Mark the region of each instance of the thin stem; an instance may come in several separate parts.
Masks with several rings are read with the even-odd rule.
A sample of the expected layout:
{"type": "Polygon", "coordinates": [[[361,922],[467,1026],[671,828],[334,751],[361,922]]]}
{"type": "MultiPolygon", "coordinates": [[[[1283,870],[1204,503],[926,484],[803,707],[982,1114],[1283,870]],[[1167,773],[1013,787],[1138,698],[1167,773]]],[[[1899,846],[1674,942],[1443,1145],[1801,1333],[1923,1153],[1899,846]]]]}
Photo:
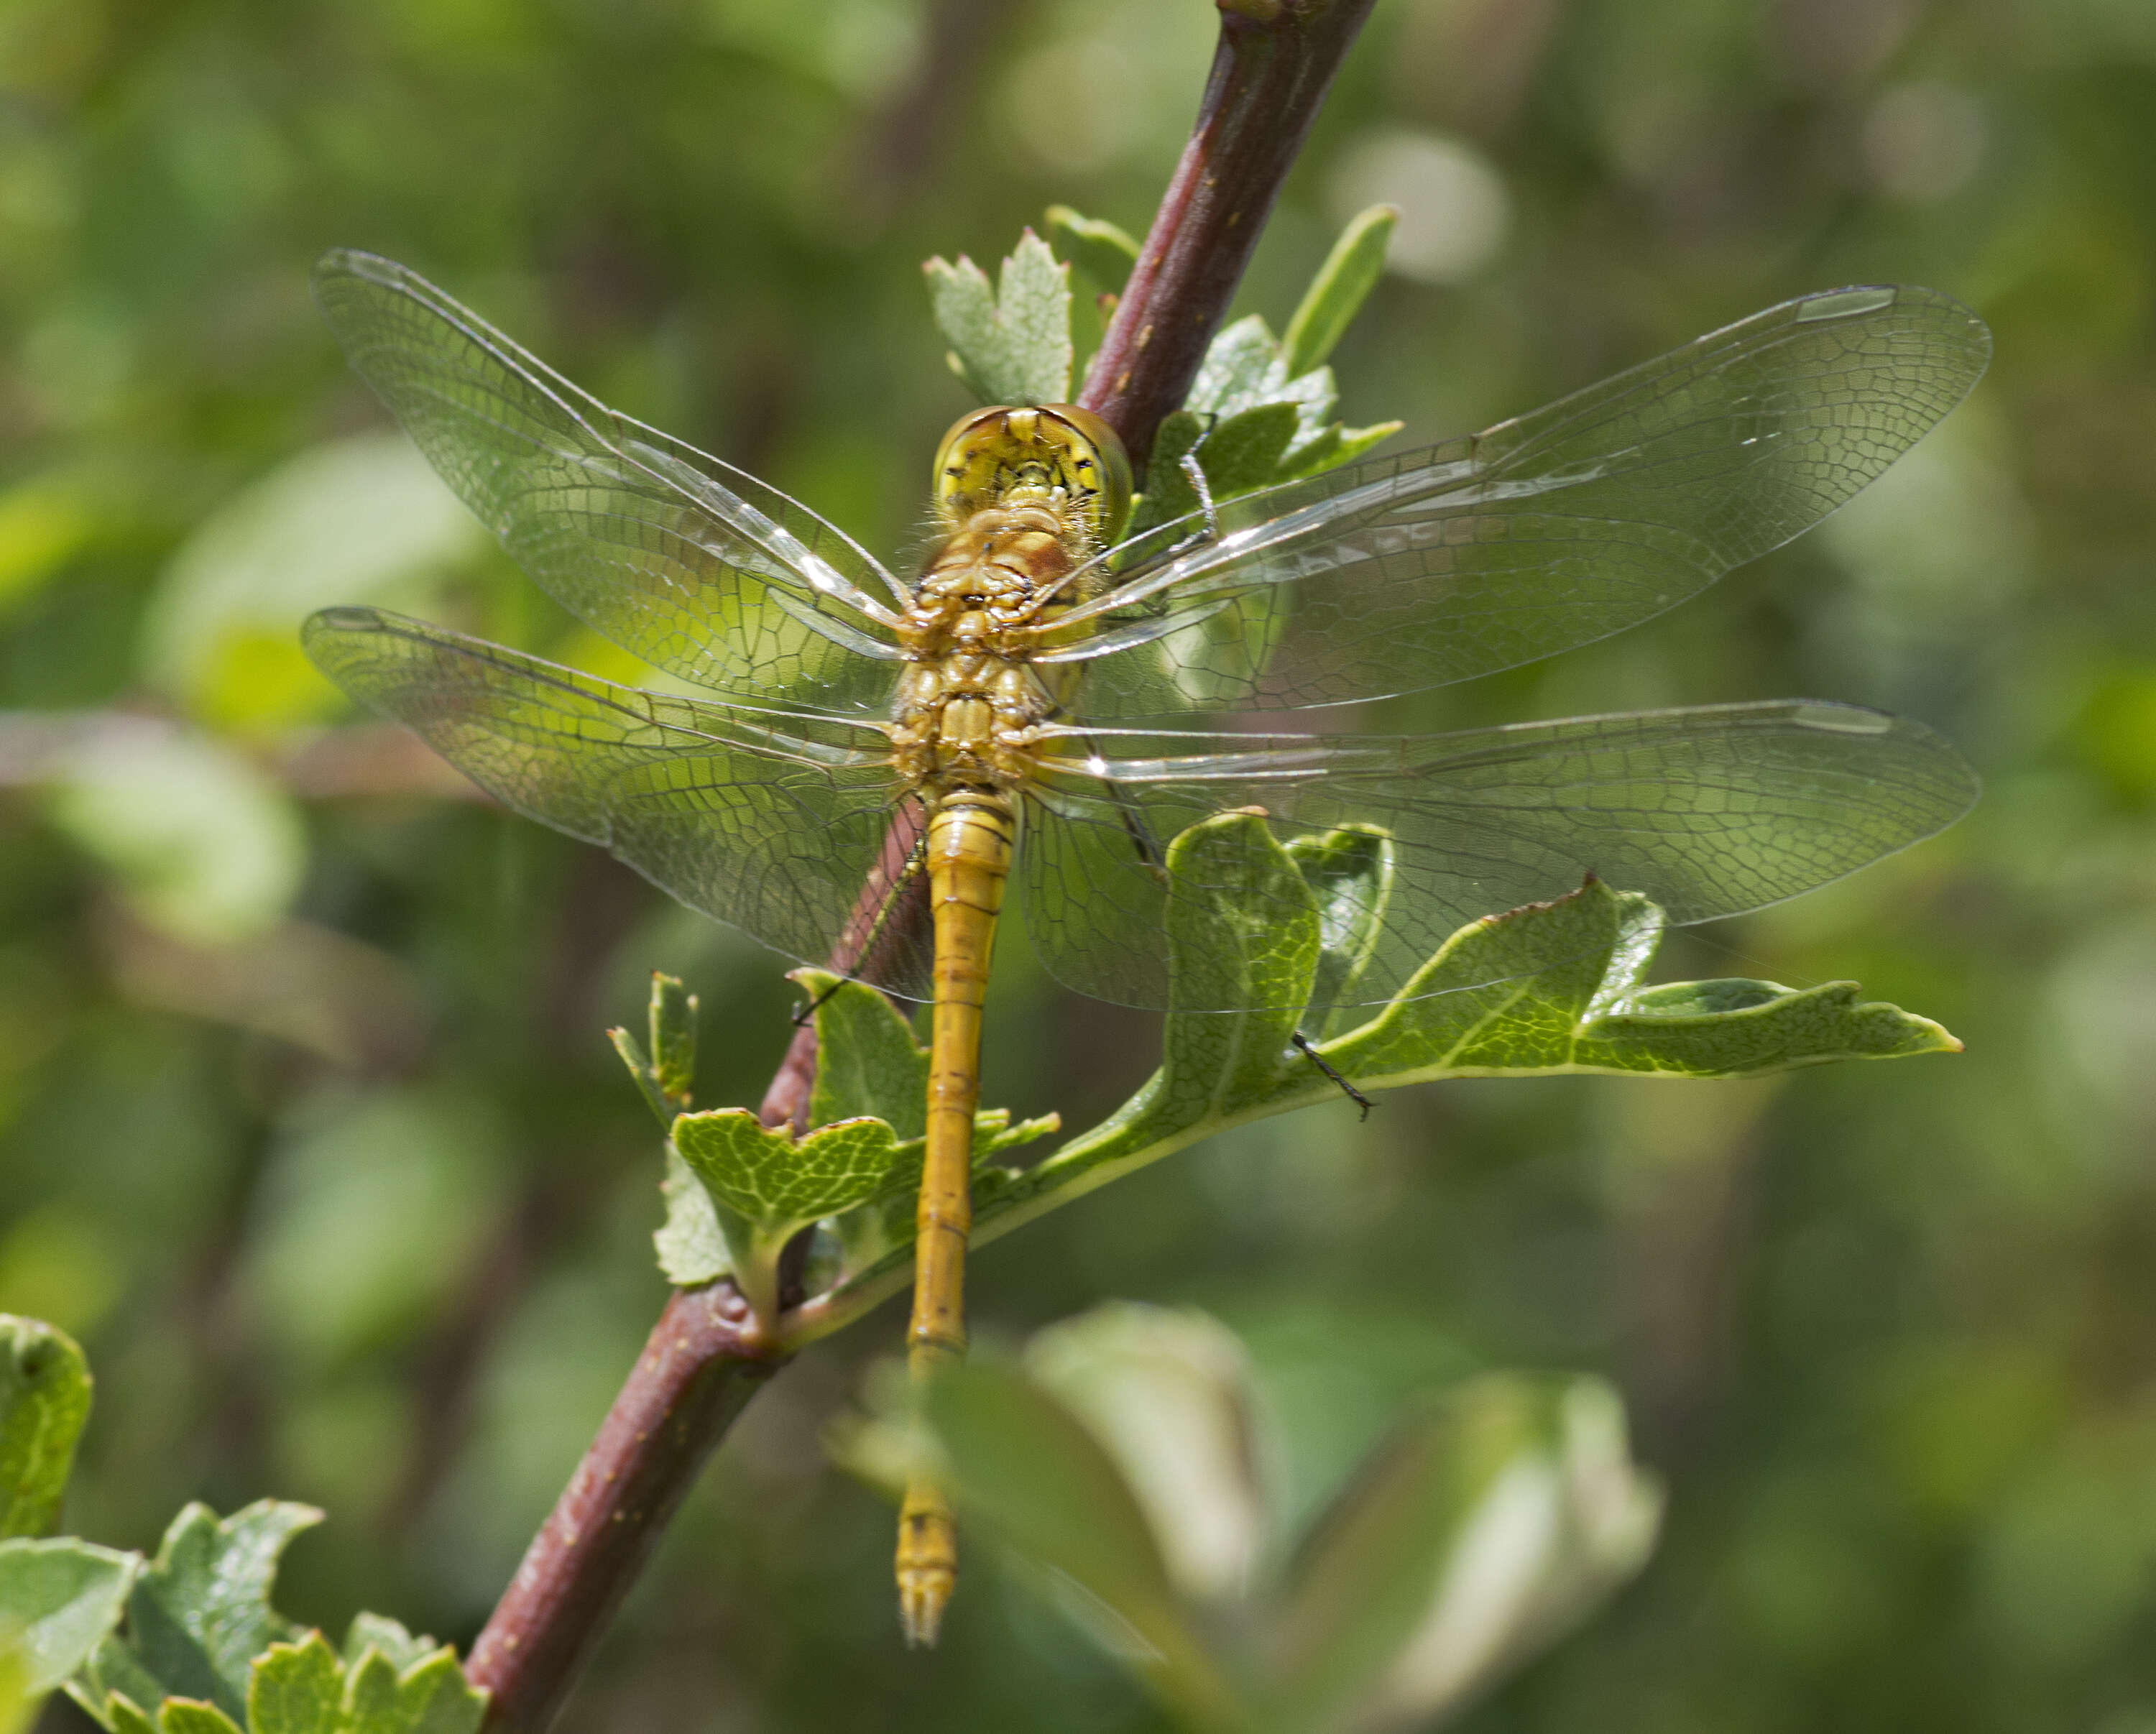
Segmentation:
{"type": "MultiPolygon", "coordinates": [[[[596,1437],[475,1645],[466,1671],[490,1694],[489,1734],[538,1734],[549,1725],[660,1533],[731,1423],[786,1358],[757,1336],[749,1309],[728,1281],[675,1293],[596,1437]]],[[[1121,434],[1141,466],[1160,421],[1183,400],[1327,86],[1373,0],[1219,0],[1222,33],[1195,129],[1079,398],[1121,434]]],[[[797,1033],[759,1111],[765,1125],[804,1124],[816,1067],[813,1024],[797,1033]]],[[[864,900],[887,895],[889,859],[864,900]]]]}

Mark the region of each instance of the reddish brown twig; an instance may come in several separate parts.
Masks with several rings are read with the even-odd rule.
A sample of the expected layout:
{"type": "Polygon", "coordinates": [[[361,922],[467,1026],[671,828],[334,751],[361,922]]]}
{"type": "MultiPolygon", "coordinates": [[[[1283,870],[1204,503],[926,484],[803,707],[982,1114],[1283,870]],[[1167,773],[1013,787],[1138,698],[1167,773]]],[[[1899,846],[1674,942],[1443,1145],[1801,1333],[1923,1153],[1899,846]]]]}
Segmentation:
{"type": "MultiPolygon", "coordinates": [[[[674,1295],[601,1429],[475,1646],[467,1673],[493,1695],[486,1723],[492,1734],[538,1734],[550,1721],[664,1524],[734,1417],[784,1359],[757,1337],[747,1306],[725,1281],[674,1295]]],[[[1161,419],[1182,401],[1324,93],[1373,0],[1220,0],[1222,33],[1195,130],[1080,397],[1122,434],[1141,464],[1161,419]]],[[[801,1121],[814,1076],[814,1031],[804,1028],[782,1064],[760,1111],[766,1125],[801,1121]]]]}
{"type": "Polygon", "coordinates": [[[588,1654],[714,1447],[757,1388],[784,1362],[755,1348],[751,1311],[730,1284],[675,1292],[596,1436],[526,1555],[466,1663],[469,1677],[491,1694],[487,1725],[504,1730],[539,1730],[549,1724],[588,1654]]]}
{"type": "Polygon", "coordinates": [[[1079,403],[1101,416],[1122,436],[1141,477],[1158,423],[1182,403],[1334,74],[1369,12],[1372,0],[1221,0],[1221,34],[1196,125],[1081,390],[1079,403]]]}

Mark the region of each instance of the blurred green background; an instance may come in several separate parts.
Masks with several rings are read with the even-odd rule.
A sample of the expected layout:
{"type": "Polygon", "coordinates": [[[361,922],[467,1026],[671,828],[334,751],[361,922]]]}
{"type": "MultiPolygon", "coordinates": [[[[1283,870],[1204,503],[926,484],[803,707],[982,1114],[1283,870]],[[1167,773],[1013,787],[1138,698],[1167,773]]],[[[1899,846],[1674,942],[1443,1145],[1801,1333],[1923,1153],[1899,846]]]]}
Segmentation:
{"type": "MultiPolygon", "coordinates": [[[[399,604],[621,675],[634,668],[542,603],[390,429],[312,313],[305,270],[332,244],[413,264],[608,399],[790,490],[878,549],[915,535],[932,444],[967,400],[942,367],[918,270],[930,253],[996,257],[1055,199],[1142,231],[1194,107],[1214,28],[1204,0],[6,0],[0,51],[0,1303],[80,1333],[101,1381],[69,1526],[107,1543],[148,1546],[182,1500],[309,1499],[332,1518],[295,1549],[283,1600],[333,1629],[362,1604],[468,1642],[574,1460],[664,1297],[649,1254],[659,1158],[648,1115],[603,1039],[664,965],[702,994],[705,1100],[754,1102],[788,1034],[783,965],[588,851],[469,799],[418,751],[348,718],[292,644],[302,614],[332,600],[399,604]]],[[[1989,787],[1959,829],[1832,890],[1673,947],[1664,973],[1861,981],[1964,1037],[1965,1057],[1817,1070],[1768,1084],[1482,1083],[1307,1112],[1183,1156],[985,1251],[972,1291],[984,1335],[1010,1336],[1108,1295],[1204,1305],[1250,1336],[1281,1420],[1282,1475],[1307,1487],[1366,1442],[1401,1393],[1486,1365],[1605,1369],[1674,1495],[1660,1556],[1596,1622],[1471,1716],[1477,1729],[2097,1731],[2156,1729],[2156,8],[2133,0],[1380,0],[1261,249],[1240,305],[1283,319],[1340,220],[1378,198],[1403,208],[1391,272],[1336,360],[1351,422],[1396,416],[1432,439],[1513,413],[1783,297],[1853,280],[1922,281],[1969,300],[1997,331],[1993,373],[1943,428],[1826,526],[1621,640],[1402,706],[1386,720],[1425,727],[1676,701],[1818,695],[1914,713],[1962,743],[1989,787]]],[[[728,1441],[569,1714],[573,1729],[1145,1729],[1153,1713],[1045,1603],[977,1551],[942,1651],[904,1655],[890,1606],[888,1508],[823,1465],[819,1431],[900,1329],[896,1309],[803,1357],[728,1441]]],[[[1149,1070],[1150,1023],[1057,992],[1011,947],[988,1049],[988,1100],[1088,1125],[1149,1070]]]]}

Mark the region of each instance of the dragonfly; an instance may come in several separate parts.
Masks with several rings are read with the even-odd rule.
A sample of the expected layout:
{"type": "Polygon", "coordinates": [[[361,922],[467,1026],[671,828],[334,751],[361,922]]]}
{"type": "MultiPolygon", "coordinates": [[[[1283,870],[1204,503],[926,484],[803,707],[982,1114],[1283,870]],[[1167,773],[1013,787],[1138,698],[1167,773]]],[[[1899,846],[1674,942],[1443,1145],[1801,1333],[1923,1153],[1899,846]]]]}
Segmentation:
{"type": "MultiPolygon", "coordinates": [[[[1589,874],[1650,897],[1678,925],[1746,912],[1810,890],[1937,833],[1973,804],[1975,776],[1951,746],[1919,722],[1824,700],[1727,703],[1410,736],[1336,732],[1324,711],[1522,665],[1639,624],[1813,525],[1879,475],[1963,399],[1989,360],[1985,326],[1951,297],[1917,287],[1861,286],[1791,300],[1487,431],[1234,497],[1131,536],[1132,470],[1114,433],[1075,405],[997,406],[963,417],[942,443],[930,478],[937,531],[923,557],[896,570],[778,489],[603,405],[407,268],[341,250],[316,267],[316,297],[342,346],[440,474],[531,577],[572,614],[690,692],[626,686],[416,619],[367,607],[329,608],[304,628],[312,659],[356,700],[406,725],[509,808],[609,850],[669,894],[788,955],[933,1008],[908,1362],[925,1378],[964,1353],[963,1273],[983,1001],[1005,890],[1015,884],[1029,940],[1050,973],[1081,993],[1133,1006],[1167,1006],[1169,900],[1205,892],[1164,870],[1172,839],[1214,814],[1259,810],[1276,839],[1375,831],[1389,857],[1389,889],[1363,912],[1366,952],[1308,1016],[1390,1000],[1450,934],[1475,919],[1570,891],[1589,874]]],[[[907,1640],[932,1644],[956,1578],[954,1516],[937,1486],[919,1477],[905,1490],[895,1565],[907,1640]]],[[[1179,1011],[1245,1010],[1181,998],[1179,1011]]]]}

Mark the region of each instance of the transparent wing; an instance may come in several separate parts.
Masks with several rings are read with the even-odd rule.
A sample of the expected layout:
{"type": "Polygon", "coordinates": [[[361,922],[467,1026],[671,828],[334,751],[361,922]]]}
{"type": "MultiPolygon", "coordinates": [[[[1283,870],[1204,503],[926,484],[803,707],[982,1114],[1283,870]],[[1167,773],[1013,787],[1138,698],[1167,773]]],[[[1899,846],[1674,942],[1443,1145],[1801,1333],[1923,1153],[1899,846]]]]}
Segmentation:
{"type": "Polygon", "coordinates": [[[1240,497],[1219,509],[1220,538],[1170,553],[1205,526],[1186,519],[1102,557],[1091,571],[1110,587],[1044,630],[1045,659],[1089,664],[1075,711],[1086,716],[1134,718],[1212,705],[1311,705],[1368,699],[1478,676],[1590,642],[1647,619],[1817,522],[1881,472],[1960,401],[1985,368],[1989,331],[1965,307],[1937,292],[1906,287],[1845,290],[1784,303],[1483,434],[1240,497]]]}
{"type": "Polygon", "coordinates": [[[794,958],[823,965],[836,952],[856,959],[861,977],[917,997],[928,976],[927,960],[888,909],[903,877],[906,844],[890,860],[891,838],[919,828],[918,814],[892,777],[887,743],[873,726],[819,716],[739,708],[620,686],[513,651],[376,609],[336,608],[314,616],[303,634],[310,657],[353,698],[410,727],[480,786],[515,810],[610,851],[670,894],[794,958]]]}
{"type": "Polygon", "coordinates": [[[385,400],[441,475],[542,587],[600,633],[658,668],[756,702],[783,701],[846,714],[885,708],[900,654],[887,635],[898,587],[877,563],[835,528],[775,489],[600,404],[414,273],[372,255],[340,250],[326,255],[315,271],[316,293],[329,324],[354,367],[385,400]]]}
{"type": "Polygon", "coordinates": [[[1950,746],[1920,724],[1857,707],[1812,701],[1779,701],[1631,713],[1407,738],[1067,731],[1070,756],[1045,759],[1029,805],[1023,868],[1029,936],[1053,974],[1079,990],[1119,1003],[1160,1006],[1167,997],[1163,880],[1147,857],[1190,823],[1225,810],[1262,807],[1281,839],[1352,824],[1383,826],[1394,839],[1394,879],[1377,946],[1348,1003],[1375,1003],[1392,997],[1451,933],[1475,919],[1573,890],[1590,871],[1618,888],[1645,893],[1680,925],[1753,910],[1817,887],[1934,834],[1967,811],[1978,793],[1975,775],[1950,746]]]}

